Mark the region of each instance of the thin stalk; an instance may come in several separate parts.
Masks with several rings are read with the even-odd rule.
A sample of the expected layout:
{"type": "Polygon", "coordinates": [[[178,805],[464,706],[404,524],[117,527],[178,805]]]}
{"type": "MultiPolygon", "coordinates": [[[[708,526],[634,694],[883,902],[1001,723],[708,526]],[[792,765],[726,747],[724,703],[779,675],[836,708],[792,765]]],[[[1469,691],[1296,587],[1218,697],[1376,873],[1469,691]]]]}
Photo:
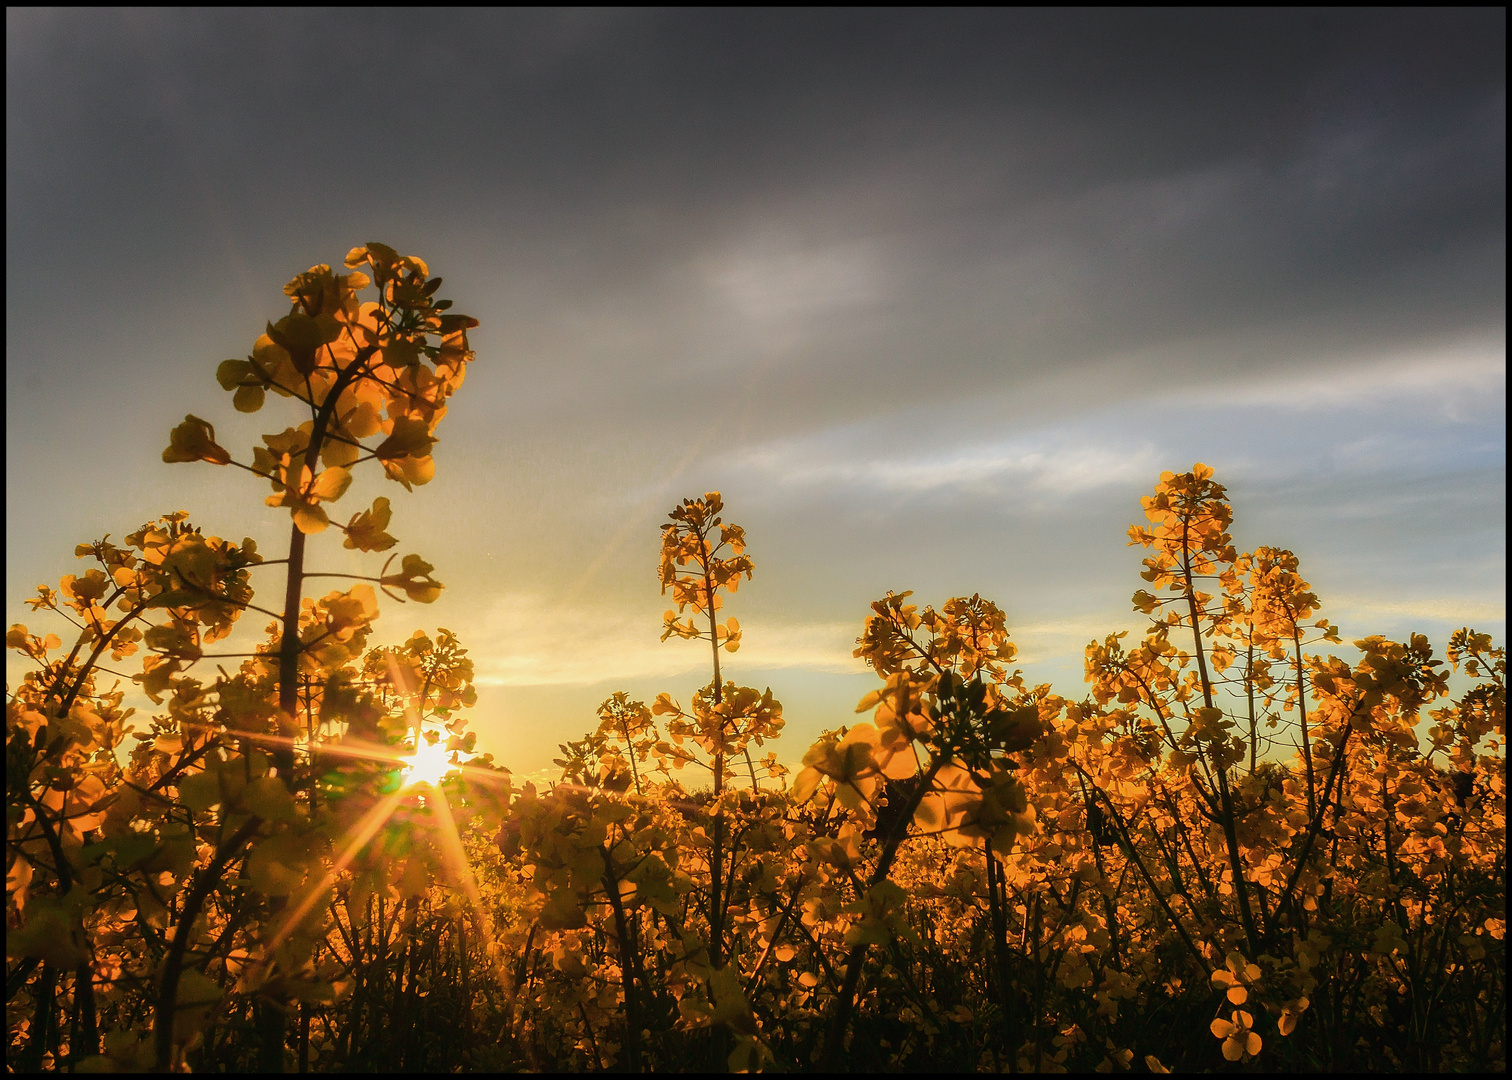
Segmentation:
{"type": "Polygon", "coordinates": [[[310,1003],[303,1001],[300,1005],[300,1019],[298,1039],[298,1059],[296,1067],[298,1073],[308,1073],[309,1069],[310,1003]]]}
{"type": "Polygon", "coordinates": [[[98,1017],[94,993],[92,965],[87,961],[79,964],[75,972],[74,991],[78,1032],[70,1037],[70,1072],[73,1067],[72,1062],[99,1053],[98,1017]]]}
{"type": "MultiPolygon", "coordinates": [[[[711,574],[712,547],[706,536],[700,536],[704,594],[709,622],[712,653],[714,701],[720,729],[716,734],[713,775],[714,811],[712,825],[710,864],[711,879],[708,918],[710,930],[709,956],[711,968],[717,970],[724,966],[723,932],[723,917],[725,902],[722,879],[725,835],[725,822],[721,803],[724,775],[724,719],[717,711],[722,702],[722,683],[714,587],[711,574]]],[[[721,1026],[711,1031],[711,1070],[718,1072],[727,1070],[728,1032],[721,1026]]]]}
{"type": "MultiPolygon", "coordinates": [[[[1330,772],[1323,791],[1320,807],[1310,823],[1308,832],[1298,852],[1292,875],[1278,897],[1278,909],[1290,901],[1292,893],[1300,878],[1313,845],[1322,828],[1322,820],[1327,808],[1334,781],[1340,778],[1346,757],[1346,747],[1353,728],[1354,709],[1351,714],[1340,740],[1330,772]]],[[[1342,798],[1343,784],[1341,779],[1339,797],[1342,798]]]]}
{"type": "Polygon", "coordinates": [[[1005,894],[1006,888],[1001,869],[997,864],[989,834],[986,838],[986,858],[988,895],[1000,1006],[1003,1010],[1009,1049],[1008,1067],[1011,1074],[1017,1071],[1015,1047],[1016,1029],[1015,989],[1009,974],[1009,958],[1007,942],[1006,895],[1000,897],[1000,889],[1005,894]]]}
{"type": "MultiPolygon", "coordinates": [[[[1236,833],[1234,804],[1227,780],[1227,770],[1215,754],[1214,767],[1219,790],[1220,808],[1219,820],[1224,832],[1228,852],[1234,892],[1237,899],[1241,924],[1245,933],[1249,959],[1253,960],[1260,952],[1260,940],[1251,910],[1236,833]]],[[[1210,709],[1214,707],[1212,685],[1205,658],[1188,543],[1189,525],[1184,518],[1182,541],[1182,572],[1194,638],[1194,646],[1205,706],[1210,709]]]]}
{"type": "Polygon", "coordinates": [[[1301,742],[1306,772],[1307,782],[1308,812],[1310,820],[1316,811],[1315,796],[1315,772],[1310,747],[1305,698],[1305,672],[1301,652],[1300,633],[1293,618],[1294,653],[1297,675],[1297,700],[1300,718],[1301,742]]]}
{"type": "Polygon", "coordinates": [[[1257,770],[1257,721],[1255,701],[1254,668],[1254,643],[1250,640],[1247,650],[1247,664],[1245,684],[1248,708],[1250,761],[1249,770],[1250,775],[1254,775],[1257,770]]]}
{"type": "Polygon", "coordinates": [[[177,992],[186,948],[193,935],[194,924],[210,894],[218,884],[226,867],[264,822],[254,815],[220,846],[209,866],[196,875],[195,883],[181,909],[175,933],[165,960],[154,1015],[154,1030],[156,1054],[156,1071],[165,1072],[172,1067],[173,1021],[177,1006],[177,992]]]}
{"type": "MultiPolygon", "coordinates": [[[[852,947],[848,954],[844,980],[837,998],[835,1012],[827,1033],[822,1060],[827,1071],[838,1070],[844,1050],[844,1043],[868,946],[861,943],[852,947]]],[[[934,759],[912,794],[885,841],[883,852],[868,884],[874,886],[887,878],[899,847],[907,835],[908,826],[925,794],[929,791],[936,774],[946,761],[942,755],[934,759]]]]}
{"type": "MultiPolygon", "coordinates": [[[[1093,784],[1091,788],[1095,796],[1100,794],[1107,806],[1123,841],[1126,854],[1137,868],[1154,898],[1206,976],[1212,974],[1206,962],[1176,915],[1158,888],[1134,845],[1124,821],[1110,798],[1093,784]]],[[[1085,772],[1075,760],[1070,763],[1085,777],[1085,772]]]]}
{"type": "Polygon", "coordinates": [[[626,1032],[625,1044],[628,1070],[633,1073],[641,1072],[640,1041],[643,1025],[638,1002],[639,956],[630,936],[629,922],[614,873],[613,863],[607,848],[601,848],[605,869],[603,881],[613,912],[621,966],[626,1032]]]}
{"type": "Polygon", "coordinates": [[[630,760],[637,796],[643,795],[642,785],[638,775],[635,748],[630,735],[627,722],[622,715],[620,721],[621,728],[626,744],[627,754],[630,760]]]}
{"type": "Polygon", "coordinates": [[[40,1072],[48,1047],[54,1016],[57,970],[52,964],[46,963],[43,967],[32,991],[35,1005],[27,1047],[18,1055],[17,1066],[19,1072],[40,1072]]]}

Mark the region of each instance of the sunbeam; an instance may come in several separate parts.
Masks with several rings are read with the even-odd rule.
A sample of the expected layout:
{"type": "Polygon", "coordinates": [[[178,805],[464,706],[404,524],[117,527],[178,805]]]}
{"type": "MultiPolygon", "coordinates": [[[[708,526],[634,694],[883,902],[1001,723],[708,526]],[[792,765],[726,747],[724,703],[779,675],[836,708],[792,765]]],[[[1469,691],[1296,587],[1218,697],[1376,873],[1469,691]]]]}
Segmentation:
{"type": "MultiPolygon", "coordinates": [[[[482,898],[473,870],[464,850],[449,803],[443,790],[437,787],[433,790],[436,798],[426,804],[433,807],[440,824],[439,832],[443,851],[477,921],[479,930],[486,942],[493,942],[497,940],[492,917],[482,898]]],[[[494,949],[486,949],[491,973],[500,986],[507,991],[511,988],[506,968],[500,955],[494,949]]]]}
{"type": "Polygon", "coordinates": [[[272,954],[329,888],[335,884],[340,874],[388,820],[405,796],[404,788],[385,797],[372,808],[350,830],[352,838],[316,887],[309,891],[296,907],[291,910],[264,949],[263,962],[272,954]]]}

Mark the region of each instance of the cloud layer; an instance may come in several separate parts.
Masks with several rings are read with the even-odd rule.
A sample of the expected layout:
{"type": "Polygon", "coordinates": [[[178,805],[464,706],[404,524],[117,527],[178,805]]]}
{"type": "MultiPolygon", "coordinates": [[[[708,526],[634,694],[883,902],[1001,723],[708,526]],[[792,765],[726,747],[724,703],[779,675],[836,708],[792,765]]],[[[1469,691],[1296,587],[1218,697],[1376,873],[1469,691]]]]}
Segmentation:
{"type": "Polygon", "coordinates": [[[157,463],[168,429],[187,411],[212,418],[234,448],[294,418],[232,415],[211,377],[218,360],[246,353],[292,273],[376,238],[429,258],[461,309],[479,317],[476,364],[439,433],[437,481],[395,504],[395,529],[452,586],[434,610],[385,608],[385,626],[446,624],[465,636],[491,689],[543,729],[577,725],[596,673],[645,681],[692,675],[657,635],[656,526],[677,498],[717,488],[751,536],[759,573],[736,607],[750,634],[740,666],[794,678],[817,716],[852,693],[848,649],[871,598],[908,587],[927,602],[981,590],[1023,627],[1053,627],[1025,647],[1077,686],[1076,635],[1121,613],[1139,563],[1121,537],[1160,471],[1208,461],[1235,495],[1239,542],[1294,546],[1320,590],[1393,627],[1427,612],[1462,610],[1504,626],[1505,544],[1505,11],[369,11],[7,11],[7,606],[22,621],[21,584],[69,572],[73,544],[183,506],[212,531],[276,545],[287,524],[230,479],[157,463]]]}

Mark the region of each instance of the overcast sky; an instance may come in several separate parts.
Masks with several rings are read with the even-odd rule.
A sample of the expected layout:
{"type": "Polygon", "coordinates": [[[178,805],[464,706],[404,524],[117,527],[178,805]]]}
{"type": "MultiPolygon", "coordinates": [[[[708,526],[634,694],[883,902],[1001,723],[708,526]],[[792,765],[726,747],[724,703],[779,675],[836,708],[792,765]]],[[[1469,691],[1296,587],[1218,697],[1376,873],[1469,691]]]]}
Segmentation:
{"type": "MultiPolygon", "coordinates": [[[[288,519],[245,474],[160,462],[169,429],[189,411],[211,420],[233,454],[299,418],[278,408],[242,418],[213,380],[219,360],[247,354],[291,275],[372,238],[427,259],[460,310],[479,318],[476,361],[438,432],[437,480],[413,493],[356,483],[346,503],[390,495],[402,550],[424,553],[450,588],[433,607],[385,605],[378,627],[385,642],[440,625],[458,631],[479,664],[481,745],[518,772],[538,771],[613,689],[686,698],[708,676],[695,643],[659,643],[658,526],[678,499],[717,488],[748,535],[757,575],[728,604],[747,634],[726,675],[774,691],[789,711],[782,756],[795,761],[818,729],[844,723],[873,678],[849,655],[871,598],[910,587],[924,603],[978,591],[1006,609],[1029,678],[1080,698],[1082,644],[1139,622],[1128,610],[1140,560],[1124,535],[1161,471],[1208,462],[1234,497],[1236,543],[1290,546],[1345,635],[1505,631],[1505,11],[867,12],[7,11],[7,615],[40,627],[20,602],[33,585],[74,570],[73,545],[183,507],[211,534],[254,537],[276,556],[287,542],[288,519]]],[[[312,543],[312,566],[373,572],[329,535],[312,543]]]]}

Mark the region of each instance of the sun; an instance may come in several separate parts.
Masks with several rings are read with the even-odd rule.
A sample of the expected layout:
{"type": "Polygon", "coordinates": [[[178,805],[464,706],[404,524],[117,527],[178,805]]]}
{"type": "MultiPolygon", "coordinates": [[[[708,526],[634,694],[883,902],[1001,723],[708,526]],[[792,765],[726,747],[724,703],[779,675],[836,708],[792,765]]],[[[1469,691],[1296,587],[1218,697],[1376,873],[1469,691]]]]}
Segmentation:
{"type": "Polygon", "coordinates": [[[436,787],[446,775],[459,768],[449,761],[445,741],[438,739],[434,744],[417,737],[417,747],[413,754],[401,758],[405,774],[404,786],[409,787],[424,784],[436,787]]]}

